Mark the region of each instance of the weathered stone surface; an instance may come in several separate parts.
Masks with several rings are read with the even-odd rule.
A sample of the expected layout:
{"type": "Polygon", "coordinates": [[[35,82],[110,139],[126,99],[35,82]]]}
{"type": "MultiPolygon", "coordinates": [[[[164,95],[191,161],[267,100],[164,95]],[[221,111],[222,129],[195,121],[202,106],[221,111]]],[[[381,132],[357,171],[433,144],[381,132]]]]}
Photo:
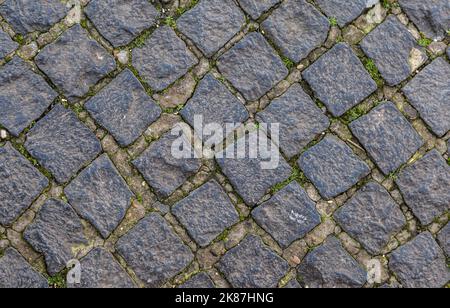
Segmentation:
{"type": "Polygon", "coordinates": [[[139,170],[149,184],[155,191],[158,194],[164,197],[168,197],[186,181],[190,177],[196,173],[200,169],[201,165],[200,160],[193,158],[185,158],[179,159],[173,156],[171,151],[173,143],[178,139],[178,136],[173,136],[170,132],[167,133],[160,139],[152,143],[146,151],[138,158],[131,163],[139,170]]]}
{"type": "Polygon", "coordinates": [[[441,247],[444,251],[448,258],[449,256],[450,258],[450,223],[449,223],[439,232],[438,236],[438,240],[441,247]]]}
{"type": "Polygon", "coordinates": [[[236,89],[242,93],[247,100],[252,101],[257,100],[269,91],[274,86],[288,75],[288,71],[281,59],[261,34],[254,32],[248,35],[220,58],[218,62],[218,67],[222,74],[233,84],[236,89]]]}
{"type": "Polygon", "coordinates": [[[224,231],[239,221],[239,215],[228,197],[218,183],[212,180],[191,193],[190,195],[173,206],[172,212],[180,222],[187,230],[191,236],[200,246],[205,247],[207,246],[224,231]]]}
{"type": "Polygon", "coordinates": [[[338,239],[334,237],[330,237],[319,247],[309,253],[298,268],[300,279],[307,287],[314,288],[361,288],[366,282],[367,275],[363,267],[347,253],[338,239]]]}
{"type": "Polygon", "coordinates": [[[195,258],[189,248],[181,241],[168,224],[159,214],[151,214],[139,222],[137,226],[119,240],[116,246],[117,250],[127,263],[144,283],[150,287],[155,287],[160,286],[187,267],[192,261],[195,258]]]}
{"type": "Polygon", "coordinates": [[[317,96],[327,107],[334,116],[340,116],[361,102],[371,94],[377,90],[377,84],[371,77],[362,64],[349,45],[344,43],[340,43],[309,67],[302,75],[309,84],[317,96]]]}
{"type": "Polygon", "coordinates": [[[215,288],[215,286],[213,282],[209,276],[205,273],[202,272],[189,279],[189,280],[180,286],[178,288],[195,289],[203,288],[206,289],[210,289],[215,288]]]}
{"type": "Polygon", "coordinates": [[[94,119],[111,133],[121,146],[126,147],[133,143],[138,137],[142,135],[149,126],[158,119],[161,114],[161,109],[147,94],[144,88],[130,70],[126,69],[107,86],[85,104],[85,107],[94,119]]]}
{"type": "Polygon", "coordinates": [[[109,252],[101,248],[95,248],[85,257],[80,261],[81,265],[81,283],[79,284],[70,285],[67,287],[74,288],[134,288],[135,286],[131,278],[130,277],[109,252]]]}
{"type": "Polygon", "coordinates": [[[67,182],[71,177],[100,153],[102,149],[100,143],[93,133],[79,121],[76,115],[71,111],[60,105],[56,105],[49,114],[48,114],[33,127],[27,135],[25,146],[29,153],[38,160],[41,165],[50,171],[59,183],[67,182]]]}
{"type": "MultiPolygon", "coordinates": [[[[305,147],[319,135],[329,127],[330,121],[303,90],[299,84],[294,84],[287,92],[280,97],[276,99],[263,111],[257,114],[257,120],[261,123],[271,124],[272,123],[279,123],[279,144],[282,151],[289,159],[300,153],[304,147],[305,147]]],[[[271,133],[271,126],[269,126],[269,136],[271,133]]]]}
{"type": "Polygon", "coordinates": [[[55,98],[57,97],[57,93],[50,87],[40,75],[36,74],[32,71],[30,66],[19,57],[15,57],[11,62],[0,68],[0,124],[6,128],[13,136],[17,136],[35,120],[39,118],[47,109],[55,98]]]}
{"type": "Polygon", "coordinates": [[[0,60],[2,59],[13,52],[18,48],[19,44],[13,41],[9,35],[0,29],[0,60]]]}
{"type": "Polygon", "coordinates": [[[378,255],[390,240],[390,238],[402,229],[407,222],[399,207],[394,201],[384,187],[374,182],[371,182],[365,186],[350,200],[334,214],[335,219],[345,231],[363,245],[366,250],[374,255],[378,255]]]}
{"type": "Polygon", "coordinates": [[[233,0],[203,0],[192,9],[180,17],[177,21],[177,26],[180,31],[194,42],[197,47],[208,57],[211,57],[238,33],[245,23],[245,16],[233,0]]]}
{"type": "Polygon", "coordinates": [[[414,63],[423,64],[428,58],[423,48],[420,47],[413,36],[403,24],[394,16],[389,16],[384,22],[373,31],[367,35],[361,44],[363,50],[369,58],[373,59],[381,74],[389,86],[394,86],[400,83],[410,76],[410,74],[420,66],[414,63]]]}
{"type": "Polygon", "coordinates": [[[422,32],[428,37],[439,40],[445,37],[447,32],[450,28],[450,2],[447,0],[430,0],[426,1],[414,0],[398,0],[401,7],[411,20],[419,29],[422,32]]]}
{"type": "Polygon", "coordinates": [[[8,248],[0,259],[0,289],[13,289],[20,288],[24,289],[35,288],[48,288],[47,280],[39,273],[33,269],[19,253],[14,248],[8,248]]]}
{"type": "Polygon", "coordinates": [[[304,0],[298,0],[296,1],[286,1],[269,16],[262,24],[262,28],[266,34],[280,49],[284,55],[295,62],[299,62],[303,59],[316,48],[323,44],[327,38],[330,25],[328,19],[324,16],[312,5],[304,0]]]}
{"type": "Polygon", "coordinates": [[[321,142],[311,148],[302,155],[298,162],[299,166],[325,199],[330,199],[335,197],[349,189],[370,173],[370,169],[364,161],[354,154],[351,148],[338,138],[330,135],[325,137],[321,142]]]}
{"type": "Polygon", "coordinates": [[[419,112],[424,121],[430,126],[434,133],[440,137],[444,136],[450,129],[450,64],[442,58],[438,58],[424,69],[411,81],[402,89],[409,101],[419,112]]]}
{"type": "Polygon", "coordinates": [[[280,257],[264,244],[258,236],[253,235],[249,235],[236,247],[228,251],[220,261],[218,265],[219,270],[223,273],[232,286],[236,288],[275,288],[286,273],[289,267],[286,261],[280,257]]]}
{"type": "Polygon", "coordinates": [[[87,168],[80,173],[77,178],[70,183],[64,190],[66,196],[73,207],[83,218],[87,220],[106,238],[114,231],[123,219],[131,204],[131,199],[134,195],[130,190],[107,155],[108,154],[104,154],[97,159],[87,168]]]}
{"type": "Polygon", "coordinates": [[[50,27],[65,17],[66,13],[68,12],[68,8],[59,0],[5,0],[0,6],[0,13],[13,27],[16,32],[23,35],[35,31],[44,32],[50,29],[50,27]]]}
{"type": "Polygon", "coordinates": [[[79,25],[75,25],[60,36],[57,41],[47,46],[36,56],[35,61],[38,66],[52,81],[57,86],[62,90],[69,100],[74,101],[81,98],[86,95],[91,87],[117,67],[113,57],[107,53],[105,49],[94,40],[90,38],[88,32],[79,25]]]}
{"type": "Polygon", "coordinates": [[[268,11],[274,6],[280,2],[282,0],[257,0],[259,1],[251,0],[238,0],[241,7],[250,15],[252,19],[256,20],[264,13],[268,11]]]}
{"type": "Polygon", "coordinates": [[[427,225],[433,222],[434,219],[450,209],[450,168],[440,154],[434,149],[417,162],[410,166],[405,168],[399,175],[396,182],[400,189],[406,203],[413,211],[422,224],[427,225]]]}
{"type": "Polygon", "coordinates": [[[292,279],[287,283],[289,284],[286,284],[284,288],[287,289],[296,289],[301,288],[301,286],[297,280],[297,279],[294,278],[292,279]]]}
{"type": "Polygon", "coordinates": [[[133,40],[143,31],[155,25],[160,13],[147,0],[130,0],[126,1],[108,0],[92,0],[84,10],[89,19],[93,22],[98,31],[114,46],[117,47],[129,44],[133,40]]]}
{"type": "Polygon", "coordinates": [[[6,226],[12,224],[32,203],[49,183],[46,177],[41,174],[36,168],[17,151],[13,148],[11,144],[7,143],[6,145],[0,148],[0,224],[6,226]]]}
{"type": "Polygon", "coordinates": [[[410,159],[413,155],[424,143],[420,136],[392,102],[387,102],[375,108],[368,114],[351,123],[350,128],[352,132],[372,157],[383,173],[387,175],[396,170],[410,159]]]}
{"type": "Polygon", "coordinates": [[[268,201],[264,203],[253,211],[252,215],[256,222],[260,225],[284,248],[286,248],[295,241],[303,237],[321,223],[321,217],[317,211],[314,202],[309,198],[304,190],[297,182],[293,182],[277,193],[268,201]]]}
{"type": "Polygon", "coordinates": [[[76,248],[88,243],[83,234],[83,227],[80,219],[70,205],[64,202],[54,199],[49,199],[42,207],[38,213],[34,222],[27,227],[24,233],[25,240],[38,252],[44,255],[47,266],[47,270],[50,275],[55,275],[65,268],[68,262],[76,256],[76,248]]]}
{"type": "Polygon", "coordinates": [[[392,253],[390,257],[389,264],[390,269],[394,272],[402,285],[408,288],[439,288],[444,286],[450,279],[449,271],[446,265],[445,257],[442,251],[430,233],[426,232],[416,237],[415,239],[399,248],[392,253]]]}
{"type": "Polygon", "coordinates": [[[372,6],[379,1],[367,0],[355,0],[351,1],[333,0],[316,0],[317,5],[321,8],[326,15],[331,18],[336,18],[337,22],[340,27],[344,27],[351,22],[361,15],[364,11],[372,6]]]}
{"type": "Polygon", "coordinates": [[[154,31],[154,32],[142,48],[137,48],[133,50],[133,64],[152,89],[158,91],[162,91],[178,79],[186,74],[190,68],[197,64],[198,60],[194,55],[187,47],[185,43],[177,36],[173,29],[167,26],[163,26],[154,31]]]}

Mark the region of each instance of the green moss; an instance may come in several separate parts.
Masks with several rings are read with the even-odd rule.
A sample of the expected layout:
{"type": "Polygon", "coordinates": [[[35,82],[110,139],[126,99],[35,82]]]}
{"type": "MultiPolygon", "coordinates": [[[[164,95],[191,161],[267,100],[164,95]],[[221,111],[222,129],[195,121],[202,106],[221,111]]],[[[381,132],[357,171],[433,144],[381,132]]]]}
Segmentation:
{"type": "Polygon", "coordinates": [[[296,181],[300,184],[302,184],[306,183],[306,178],[305,176],[298,167],[295,167],[292,172],[291,176],[286,180],[285,181],[278,184],[273,187],[270,192],[272,194],[274,194],[278,192],[291,183],[291,182],[296,181]]]}
{"type": "Polygon", "coordinates": [[[60,273],[52,277],[49,277],[48,280],[48,284],[51,286],[49,287],[60,289],[67,288],[66,278],[67,274],[67,270],[65,270],[60,273]]]}
{"type": "Polygon", "coordinates": [[[22,36],[24,35],[18,34],[12,38],[18,43],[21,45],[23,45],[25,41],[24,37],[22,36]]]}
{"type": "Polygon", "coordinates": [[[292,60],[287,57],[283,56],[282,57],[283,63],[284,63],[286,67],[290,70],[293,68],[294,68],[295,64],[292,60]]]}
{"type": "Polygon", "coordinates": [[[423,47],[428,47],[433,41],[433,40],[428,38],[424,36],[423,36],[418,40],[418,44],[423,47]]]}
{"type": "Polygon", "coordinates": [[[357,106],[347,112],[342,118],[343,122],[348,125],[350,123],[361,117],[361,116],[365,114],[366,110],[361,106],[357,106]]]}
{"type": "Polygon", "coordinates": [[[338,26],[338,23],[336,18],[335,17],[331,17],[330,19],[329,17],[329,22],[331,26],[336,27],[334,26],[338,26]]]}
{"type": "Polygon", "coordinates": [[[198,4],[199,0],[192,0],[187,6],[183,7],[179,7],[176,12],[177,16],[181,16],[182,15],[187,11],[191,9],[198,4]]]}
{"type": "Polygon", "coordinates": [[[363,62],[364,65],[366,69],[369,73],[373,79],[377,84],[379,87],[383,85],[383,81],[380,73],[375,63],[372,59],[365,59],[363,62]]]}
{"type": "Polygon", "coordinates": [[[171,16],[170,16],[166,18],[164,22],[165,25],[175,29],[177,25],[176,22],[175,18],[171,16]]]}

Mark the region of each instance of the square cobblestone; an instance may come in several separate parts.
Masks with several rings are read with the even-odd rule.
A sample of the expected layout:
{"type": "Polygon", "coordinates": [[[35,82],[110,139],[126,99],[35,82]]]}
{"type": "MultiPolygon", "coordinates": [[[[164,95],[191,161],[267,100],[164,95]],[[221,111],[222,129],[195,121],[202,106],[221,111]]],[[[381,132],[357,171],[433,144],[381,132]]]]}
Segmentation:
{"type": "Polygon", "coordinates": [[[4,226],[12,224],[32,203],[49,184],[48,179],[39,172],[36,168],[8,143],[0,149],[0,224],[4,226]]]}
{"type": "Polygon", "coordinates": [[[227,195],[216,181],[212,180],[191,193],[190,195],[173,206],[172,212],[196,242],[202,247],[207,246],[224,231],[239,222],[239,215],[227,195]]]}
{"type": "Polygon", "coordinates": [[[308,196],[301,186],[297,182],[293,182],[277,193],[268,201],[264,203],[253,211],[252,215],[258,224],[262,227],[285,249],[295,241],[303,237],[321,223],[321,217],[317,211],[315,204],[308,196]]]}
{"type": "Polygon", "coordinates": [[[449,259],[450,255],[450,223],[446,223],[448,224],[439,232],[438,236],[438,240],[440,245],[449,259]]]}
{"type": "Polygon", "coordinates": [[[0,124],[6,128],[12,135],[17,137],[26,128],[31,125],[33,121],[39,118],[47,109],[57,96],[57,94],[45,81],[41,76],[33,72],[30,66],[19,57],[15,57],[12,61],[0,68],[0,124]]]}
{"type": "Polygon", "coordinates": [[[143,47],[134,49],[132,53],[133,64],[152,89],[156,91],[161,91],[165,89],[188,72],[192,67],[198,63],[198,59],[194,55],[187,47],[185,43],[177,36],[173,29],[167,26],[163,26],[154,31],[143,47]]]}
{"type": "Polygon", "coordinates": [[[98,43],[94,40],[90,38],[88,32],[79,25],[75,25],[60,36],[58,40],[43,48],[41,52],[36,56],[35,61],[38,66],[51,80],[55,85],[61,89],[70,101],[74,101],[78,100],[86,95],[90,89],[95,84],[116,68],[116,64],[113,57],[98,43]]]}
{"type": "Polygon", "coordinates": [[[268,37],[281,51],[284,55],[295,62],[299,62],[315,49],[323,44],[328,36],[328,32],[330,28],[330,24],[327,18],[323,15],[311,4],[303,0],[297,0],[295,1],[284,1],[262,24],[262,28],[268,37]]]}
{"type": "Polygon", "coordinates": [[[210,289],[215,288],[215,286],[208,274],[202,272],[189,279],[189,280],[180,286],[180,288],[193,289],[200,289],[198,288],[210,289]]]}
{"type": "Polygon", "coordinates": [[[234,288],[276,288],[279,282],[286,274],[289,268],[288,263],[263,243],[260,237],[253,235],[249,235],[236,247],[228,251],[220,261],[218,265],[219,270],[224,274],[227,279],[234,288]]]}
{"type": "Polygon", "coordinates": [[[194,42],[197,47],[208,57],[212,56],[218,51],[239,32],[246,22],[244,13],[238,7],[233,0],[202,0],[192,9],[180,17],[177,21],[177,29],[194,42]]]}
{"type": "Polygon", "coordinates": [[[349,24],[363,13],[367,9],[374,5],[378,1],[364,0],[354,0],[350,1],[334,0],[315,0],[317,4],[329,18],[336,18],[338,25],[342,28],[349,24]]]}
{"type": "Polygon", "coordinates": [[[393,103],[387,102],[374,109],[368,114],[351,123],[349,127],[353,133],[377,164],[383,173],[387,175],[395,171],[410,159],[424,143],[420,136],[393,103]]]}
{"type": "Polygon", "coordinates": [[[340,43],[314,63],[302,74],[315,93],[318,98],[324,103],[333,115],[338,117],[342,115],[365,99],[370,95],[377,90],[377,85],[370,75],[365,69],[361,62],[352,50],[350,46],[344,43],[340,43]]]}
{"type": "Polygon", "coordinates": [[[142,220],[127,234],[120,239],[116,245],[117,250],[136,274],[147,286],[152,287],[162,286],[166,281],[179,273],[193,261],[194,257],[189,248],[183,243],[164,219],[158,214],[153,213],[142,220]]]}
{"type": "Polygon", "coordinates": [[[450,167],[436,150],[433,150],[423,157],[423,158],[412,165],[407,167],[401,172],[396,180],[405,201],[423,225],[427,225],[433,222],[435,218],[443,214],[450,209],[450,167]]]}
{"type": "Polygon", "coordinates": [[[275,85],[285,78],[288,74],[288,70],[276,52],[265,39],[261,34],[254,32],[248,35],[220,58],[217,64],[220,71],[248,101],[253,101],[257,100],[272,89],[275,85]]]}
{"type": "Polygon", "coordinates": [[[241,7],[250,15],[252,19],[257,20],[264,13],[268,11],[274,6],[280,2],[282,0],[257,0],[259,1],[251,0],[238,0],[241,7]]]}
{"type": "Polygon", "coordinates": [[[121,146],[125,147],[135,142],[137,138],[143,134],[148,127],[160,117],[161,113],[161,108],[147,94],[144,88],[130,70],[126,69],[107,86],[85,104],[85,107],[93,118],[101,125],[109,131],[121,146]]]}
{"type": "Polygon", "coordinates": [[[299,159],[298,164],[301,169],[319,191],[322,196],[327,199],[333,198],[345,192],[369,174],[370,170],[369,166],[356,155],[348,145],[336,137],[330,135],[325,137],[322,141],[305,152],[299,159]]]}
{"type": "Polygon", "coordinates": [[[1,60],[16,50],[19,46],[19,44],[12,40],[11,37],[0,29],[0,60],[1,60]]]}
{"type": "Polygon", "coordinates": [[[98,31],[115,47],[119,47],[130,43],[145,30],[155,26],[160,14],[150,2],[145,0],[129,0],[125,1],[109,0],[92,0],[85,9],[85,13],[95,26],[98,31]]]}
{"type": "Polygon", "coordinates": [[[29,153],[38,160],[41,165],[50,171],[59,183],[63,183],[69,181],[71,177],[92,160],[101,152],[102,148],[100,143],[93,133],[79,121],[76,115],[71,111],[60,105],[56,105],[49,114],[42,119],[28,132],[25,146],[29,153]]]}

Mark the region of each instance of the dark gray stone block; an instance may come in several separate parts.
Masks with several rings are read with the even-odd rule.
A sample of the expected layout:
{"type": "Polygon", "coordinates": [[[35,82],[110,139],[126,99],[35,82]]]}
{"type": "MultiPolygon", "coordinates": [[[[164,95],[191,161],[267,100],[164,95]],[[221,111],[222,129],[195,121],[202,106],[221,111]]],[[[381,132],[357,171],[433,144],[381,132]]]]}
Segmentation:
{"type": "Polygon", "coordinates": [[[180,286],[179,287],[179,288],[188,289],[210,289],[215,288],[215,286],[213,282],[209,276],[205,273],[202,272],[189,279],[189,280],[180,286]]]}
{"type": "Polygon", "coordinates": [[[268,11],[274,6],[280,2],[282,0],[256,0],[258,1],[252,0],[238,0],[241,7],[250,15],[252,19],[256,20],[264,13],[268,11]]]}
{"type": "Polygon", "coordinates": [[[292,279],[287,283],[289,284],[286,284],[284,288],[287,289],[297,289],[301,288],[301,286],[297,280],[297,279],[294,278],[292,279]]]}
{"type": "Polygon", "coordinates": [[[444,251],[448,258],[449,256],[450,258],[450,223],[446,223],[448,224],[439,232],[438,236],[438,240],[441,247],[444,251]]]}
{"type": "Polygon", "coordinates": [[[0,29],[0,60],[2,59],[16,50],[19,46],[19,44],[13,41],[9,35],[0,29]]]}
{"type": "Polygon", "coordinates": [[[337,22],[340,27],[344,27],[350,23],[358,17],[367,9],[374,5],[378,1],[370,0],[354,0],[350,1],[334,0],[316,0],[317,4],[326,15],[331,18],[336,18],[337,22]]]}

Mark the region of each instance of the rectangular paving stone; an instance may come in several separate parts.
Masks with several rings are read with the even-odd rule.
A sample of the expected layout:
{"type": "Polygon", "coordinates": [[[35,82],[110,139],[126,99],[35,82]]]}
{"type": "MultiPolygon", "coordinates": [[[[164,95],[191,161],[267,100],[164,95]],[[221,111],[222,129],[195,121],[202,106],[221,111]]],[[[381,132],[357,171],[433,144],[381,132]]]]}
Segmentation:
{"type": "Polygon", "coordinates": [[[361,102],[377,90],[377,85],[370,75],[365,69],[361,62],[352,50],[350,46],[344,43],[339,43],[304,71],[303,76],[313,90],[316,95],[327,107],[334,116],[339,117],[361,102]]]}
{"type": "Polygon", "coordinates": [[[119,253],[140,279],[149,287],[160,287],[169,279],[173,277],[179,273],[189,265],[193,261],[194,257],[189,248],[183,243],[164,219],[159,214],[153,213],[142,220],[128,233],[121,238],[116,244],[116,248],[119,253]]]}
{"type": "Polygon", "coordinates": [[[303,189],[295,180],[273,196],[269,201],[265,202],[260,206],[253,210],[252,215],[258,224],[264,229],[279,243],[281,247],[286,248],[295,241],[302,238],[308,233],[321,223],[321,217],[316,209],[315,203],[311,200],[303,189]]]}
{"type": "Polygon", "coordinates": [[[91,116],[112,135],[122,147],[128,146],[134,142],[143,134],[148,127],[160,117],[162,110],[147,94],[143,86],[130,70],[126,69],[120,74],[108,85],[86,103],[85,107],[91,116]]]}
{"type": "Polygon", "coordinates": [[[133,64],[143,78],[154,91],[161,91],[165,89],[188,72],[192,67],[198,63],[198,59],[194,55],[187,47],[185,43],[177,36],[173,29],[167,26],[162,26],[155,30],[150,37],[141,48],[135,48],[132,53],[132,58],[133,64]]]}
{"type": "Polygon", "coordinates": [[[179,288],[192,289],[210,289],[215,288],[215,286],[209,275],[203,272],[201,272],[188,280],[188,281],[181,285],[179,288]]]}
{"type": "Polygon", "coordinates": [[[389,259],[389,267],[396,275],[403,287],[410,288],[440,288],[447,284],[450,279],[449,271],[446,265],[446,261],[445,256],[433,237],[428,231],[421,234],[411,241],[402,246],[393,252],[389,259]]]}
{"type": "Polygon", "coordinates": [[[275,85],[285,78],[288,74],[288,70],[276,52],[260,33],[253,32],[249,34],[221,57],[219,59],[217,64],[220,71],[248,101],[253,101],[257,100],[272,89],[275,85]]]}
{"type": "MultiPolygon", "coordinates": [[[[270,105],[263,111],[258,113],[256,118],[259,122],[268,124],[273,123],[280,123],[279,131],[280,147],[283,153],[290,159],[297,155],[312,141],[329,127],[330,123],[328,118],[316,105],[308,95],[303,90],[300,85],[296,83],[284,94],[280,97],[272,101],[270,105]]],[[[271,130],[269,125],[269,134],[271,136],[271,130]]]]}
{"type": "Polygon", "coordinates": [[[297,63],[308,56],[312,51],[323,44],[328,36],[328,32],[330,28],[330,24],[327,18],[323,15],[311,4],[304,0],[298,0],[294,1],[284,1],[261,25],[263,30],[267,36],[281,51],[285,56],[297,63]]]}
{"type": "Polygon", "coordinates": [[[428,57],[423,48],[419,46],[412,34],[408,30],[395,16],[391,15],[379,26],[364,38],[360,45],[366,55],[374,61],[383,78],[389,86],[396,86],[407,78],[424,63],[427,61],[428,57]]]}
{"type": "Polygon", "coordinates": [[[274,6],[280,2],[282,0],[238,0],[241,7],[250,15],[252,19],[257,20],[262,14],[267,12],[268,11],[274,6]]]}
{"type": "Polygon", "coordinates": [[[98,43],[94,39],[90,38],[88,32],[78,24],[64,32],[55,42],[44,47],[40,53],[36,56],[35,61],[38,66],[51,80],[56,86],[60,88],[71,102],[78,100],[86,95],[90,89],[95,84],[116,68],[116,64],[114,58],[98,43]]]}
{"type": "Polygon", "coordinates": [[[437,58],[410,81],[403,89],[403,91],[411,104],[418,110],[422,119],[430,126],[434,133],[440,137],[444,136],[450,129],[450,64],[442,58],[437,58]]]}
{"type": "Polygon", "coordinates": [[[299,166],[306,176],[314,185],[319,191],[322,196],[327,199],[333,198],[345,192],[356,184],[365,177],[370,174],[370,169],[368,165],[358,157],[346,143],[334,136],[328,135],[320,142],[305,152],[300,158],[298,162],[299,166]]]}
{"type": "Polygon", "coordinates": [[[4,226],[9,226],[23,213],[49,184],[48,179],[44,176],[8,142],[0,150],[0,224],[4,226]]]}
{"type": "Polygon", "coordinates": [[[75,249],[88,244],[84,235],[82,222],[70,205],[59,200],[53,199],[49,199],[40,209],[35,219],[26,229],[23,235],[25,240],[38,252],[44,255],[48,273],[53,276],[63,270],[66,266],[68,261],[74,259],[76,253],[75,249]]]}
{"type": "Polygon", "coordinates": [[[70,203],[79,214],[82,217],[91,223],[101,234],[104,238],[108,238],[112,232],[116,229],[123,219],[131,204],[131,199],[134,195],[118,172],[116,168],[107,155],[103,154],[78,175],[64,190],[64,192],[70,203]]]}
{"type": "Polygon", "coordinates": [[[262,242],[261,238],[255,235],[248,235],[239,245],[227,252],[217,265],[219,269],[234,288],[276,288],[279,282],[286,274],[289,268],[288,263],[274,252],[262,242]]]}
{"type": "Polygon", "coordinates": [[[438,236],[438,240],[441,247],[444,251],[448,258],[449,256],[450,258],[450,223],[446,223],[448,224],[439,232],[438,236]]]}
{"type": "Polygon", "coordinates": [[[84,11],[87,16],[93,23],[96,28],[114,47],[118,47],[126,45],[130,43],[145,30],[154,26],[161,15],[150,2],[145,0],[129,0],[125,1],[109,0],[93,0],[85,7],[84,11]]]}
{"type": "Polygon", "coordinates": [[[1,60],[15,51],[19,46],[19,44],[12,40],[10,36],[6,33],[0,29],[0,60],[1,60]]]}
{"type": "Polygon", "coordinates": [[[399,207],[388,193],[384,187],[374,182],[371,182],[366,185],[342,207],[335,212],[334,217],[341,227],[353,238],[363,245],[368,252],[374,255],[379,255],[389,242],[392,236],[399,232],[406,224],[406,220],[399,207]]]}
{"type": "Polygon", "coordinates": [[[206,247],[223,232],[238,222],[239,222],[239,215],[228,197],[224,191],[216,181],[212,180],[202,186],[193,192],[187,197],[176,204],[172,208],[172,212],[179,221],[187,230],[191,237],[202,247],[206,247]]]}
{"type": "Polygon", "coordinates": [[[351,123],[349,126],[352,132],[374,160],[383,173],[387,175],[395,171],[402,165],[406,163],[419,149],[425,143],[420,136],[393,103],[387,102],[375,108],[368,114],[351,123]]]}
{"type": "Polygon", "coordinates": [[[58,95],[46,82],[41,76],[33,72],[30,66],[19,57],[14,57],[12,61],[0,68],[0,124],[8,130],[13,136],[17,137],[28,127],[45,112],[58,95]]]}
{"type": "Polygon", "coordinates": [[[432,150],[421,159],[412,165],[402,170],[396,180],[396,184],[398,185],[406,203],[412,210],[414,214],[424,226],[433,222],[435,218],[440,216],[450,209],[450,167],[443,158],[436,150],[432,150]]]}
{"type": "Polygon", "coordinates": [[[177,20],[177,29],[186,36],[193,41],[196,46],[208,57],[212,56],[218,51],[239,32],[246,22],[244,13],[238,7],[233,0],[201,0],[195,7],[184,14],[177,20]]]}
{"type": "Polygon", "coordinates": [[[376,0],[354,0],[350,1],[334,0],[317,0],[315,1],[322,11],[330,18],[336,18],[337,22],[340,27],[344,27],[350,23],[362,14],[366,10],[374,5],[380,1],[376,0]]]}
{"type": "Polygon", "coordinates": [[[71,177],[90,162],[101,152],[102,148],[100,143],[96,137],[85,125],[81,123],[73,112],[60,105],[57,105],[28,132],[25,144],[25,147],[30,154],[37,159],[42,166],[51,172],[57,182],[62,183],[69,181],[71,177]]]}

